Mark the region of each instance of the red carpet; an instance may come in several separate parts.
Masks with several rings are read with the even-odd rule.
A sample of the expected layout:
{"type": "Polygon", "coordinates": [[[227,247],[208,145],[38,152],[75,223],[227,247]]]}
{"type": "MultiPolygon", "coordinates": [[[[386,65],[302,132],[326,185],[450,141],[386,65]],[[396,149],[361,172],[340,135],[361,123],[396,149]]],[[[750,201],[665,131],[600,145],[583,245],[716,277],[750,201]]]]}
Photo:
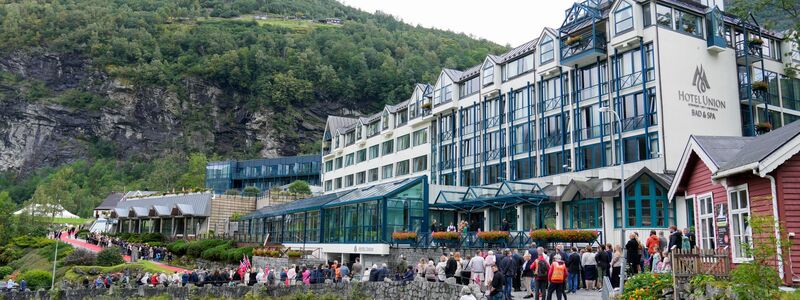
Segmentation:
{"type": "MultiPolygon", "coordinates": [[[[76,247],[83,248],[89,250],[93,252],[98,252],[104,248],[97,245],[87,243],[79,240],[68,238],[67,235],[62,235],[61,240],[66,243],[70,244],[76,247]]],[[[150,261],[153,263],[170,270],[174,272],[183,272],[188,270],[180,268],[171,266],[156,262],[150,261]]],[[[126,262],[130,262],[131,257],[126,255],[122,257],[126,262]]]]}

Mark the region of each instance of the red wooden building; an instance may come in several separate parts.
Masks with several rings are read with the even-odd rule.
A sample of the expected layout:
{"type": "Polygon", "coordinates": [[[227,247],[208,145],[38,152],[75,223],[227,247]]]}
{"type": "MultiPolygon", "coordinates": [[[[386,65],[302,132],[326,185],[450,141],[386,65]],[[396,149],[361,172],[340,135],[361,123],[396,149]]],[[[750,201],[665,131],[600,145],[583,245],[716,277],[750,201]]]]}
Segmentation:
{"type": "MultiPolygon", "coordinates": [[[[706,249],[729,247],[734,264],[752,259],[742,249],[743,242],[752,245],[752,231],[747,220],[750,215],[763,215],[772,216],[785,226],[791,239],[795,233],[800,233],[800,140],[800,122],[794,122],[769,133],[753,137],[691,136],[687,145],[669,191],[668,198],[674,201],[686,201],[690,227],[694,227],[699,247],[706,249]]],[[[800,240],[792,241],[791,251],[783,259],[776,257],[778,271],[786,284],[800,283],[800,240]]],[[[773,234],[779,234],[777,228],[773,234]]]]}

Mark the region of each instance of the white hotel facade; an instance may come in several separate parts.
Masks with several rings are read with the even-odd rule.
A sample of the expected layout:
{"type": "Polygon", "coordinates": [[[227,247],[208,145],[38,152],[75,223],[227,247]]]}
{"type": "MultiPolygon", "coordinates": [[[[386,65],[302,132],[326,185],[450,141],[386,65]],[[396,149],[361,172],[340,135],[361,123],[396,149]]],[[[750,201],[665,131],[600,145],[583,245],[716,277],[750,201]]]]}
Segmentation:
{"type": "MultiPolygon", "coordinates": [[[[513,231],[526,232],[532,228],[597,229],[606,242],[618,243],[620,228],[624,219],[627,228],[644,234],[652,229],[665,230],[668,226],[691,227],[696,205],[678,196],[670,201],[665,195],[690,135],[756,135],[769,123],[775,128],[800,118],[800,81],[784,75],[784,66],[800,62],[796,47],[781,34],[760,29],[750,20],[740,20],[724,12],[721,1],[659,0],[585,0],[567,9],[563,23],[559,27],[519,31],[531,35],[532,41],[501,54],[487,56],[482,63],[465,70],[443,69],[434,84],[416,84],[411,97],[372,115],[359,117],[329,116],[323,139],[321,181],[328,195],[356,190],[365,193],[373,186],[425,176],[427,206],[423,220],[404,216],[392,230],[427,231],[433,219],[445,225],[463,220],[470,221],[470,230],[496,230],[506,218],[513,231]],[[547,196],[533,201],[519,201],[514,187],[530,186],[521,183],[536,183],[526,192],[547,196]],[[624,161],[627,205],[620,203],[620,165],[624,161]],[[599,110],[608,105],[621,117],[621,133],[615,116],[599,110]],[[618,156],[619,146],[624,149],[624,160],[618,156]],[[768,84],[766,91],[760,89],[761,80],[768,84]],[[763,45],[751,44],[758,37],[763,45]]],[[[345,215],[342,221],[322,220],[322,236],[337,222],[348,222],[345,215]]]]}

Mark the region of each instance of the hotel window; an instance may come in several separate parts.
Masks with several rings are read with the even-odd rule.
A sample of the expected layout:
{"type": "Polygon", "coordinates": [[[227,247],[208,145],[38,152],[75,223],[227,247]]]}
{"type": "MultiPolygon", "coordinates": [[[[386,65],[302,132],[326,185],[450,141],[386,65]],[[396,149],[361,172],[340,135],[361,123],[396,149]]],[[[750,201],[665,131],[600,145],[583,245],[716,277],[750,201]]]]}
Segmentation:
{"type": "Polygon", "coordinates": [[[362,126],[358,124],[355,130],[356,136],[356,140],[361,140],[362,138],[362,126]]]}
{"type": "Polygon", "coordinates": [[[500,181],[501,177],[505,177],[505,171],[504,164],[499,164],[491,165],[485,167],[485,183],[487,185],[496,183],[500,181]]]}
{"type": "Polygon", "coordinates": [[[528,104],[533,100],[528,98],[528,92],[533,90],[523,89],[525,88],[514,91],[512,101],[513,106],[511,109],[511,116],[512,120],[516,120],[525,119],[530,116],[530,108],[528,104]]]}
{"type": "Polygon", "coordinates": [[[480,89],[480,77],[476,76],[476,77],[470,79],[462,83],[459,87],[459,97],[462,98],[473,94],[478,92],[480,89]]]}
{"type": "Polygon", "coordinates": [[[369,160],[377,158],[379,155],[379,145],[372,145],[374,146],[370,146],[368,150],[369,150],[369,160]]]}
{"type": "Polygon", "coordinates": [[[409,110],[405,109],[397,112],[395,116],[396,120],[396,124],[395,128],[399,127],[406,124],[408,121],[408,111],[409,110]]]}
{"type": "MultiPolygon", "coordinates": [[[[666,197],[667,191],[649,176],[641,176],[637,181],[630,183],[626,183],[626,198],[627,204],[625,216],[627,220],[626,227],[637,228],[664,228],[671,225],[674,225],[675,211],[666,197]],[[670,224],[670,215],[673,222],[670,224]]],[[[619,198],[614,198],[614,210],[622,212],[621,202],[619,198]]],[[[621,225],[620,214],[615,214],[615,227],[619,228],[621,225]]]]}
{"type": "Polygon", "coordinates": [[[393,140],[391,140],[383,142],[382,147],[382,156],[388,155],[393,153],[394,151],[394,147],[393,140]]]}
{"type": "Polygon", "coordinates": [[[671,29],[673,28],[673,17],[672,8],[666,6],[660,5],[656,5],[656,21],[659,26],[671,29]]]}
{"type": "Polygon", "coordinates": [[[393,165],[389,164],[382,167],[382,179],[387,179],[393,177],[393,165]]]}
{"type": "Polygon", "coordinates": [[[353,165],[354,161],[354,154],[352,153],[345,155],[345,167],[353,165]]]}
{"type": "Polygon", "coordinates": [[[327,180],[326,182],[325,180],[325,190],[327,191],[331,191],[333,187],[333,184],[331,180],[327,180]]]}
{"type": "Polygon", "coordinates": [[[530,124],[523,124],[513,127],[512,131],[513,139],[512,155],[523,153],[530,151],[530,124]]]}
{"type": "Polygon", "coordinates": [[[349,175],[345,176],[345,187],[348,187],[353,186],[354,182],[354,175],[350,174],[352,175],[349,175]]]}
{"type": "Polygon", "coordinates": [[[602,167],[602,153],[603,149],[600,144],[594,144],[589,146],[583,147],[579,149],[577,160],[578,166],[578,170],[585,170],[597,168],[602,167]]]}
{"type": "Polygon", "coordinates": [[[625,149],[624,147],[625,155],[625,163],[630,163],[648,159],[647,150],[647,142],[645,136],[638,136],[624,139],[625,143],[625,149]]]}
{"type": "Polygon", "coordinates": [[[602,202],[598,199],[582,199],[580,200],[572,200],[563,204],[563,217],[564,229],[593,229],[602,227],[601,223],[602,219],[602,202]]]}
{"type": "Polygon", "coordinates": [[[383,130],[385,130],[389,129],[389,124],[390,126],[389,119],[389,115],[388,111],[384,110],[382,118],[382,126],[383,130]]]}
{"type": "Polygon", "coordinates": [[[550,153],[544,155],[543,176],[557,174],[565,172],[564,166],[568,163],[563,157],[569,157],[569,151],[564,153],[560,152],[550,153]]]}
{"type": "Polygon", "coordinates": [[[534,177],[535,163],[535,159],[531,158],[527,158],[523,159],[517,160],[513,162],[514,169],[513,176],[512,180],[519,180],[528,179],[534,177]]]}
{"type": "Polygon", "coordinates": [[[646,27],[652,25],[651,6],[650,2],[642,6],[643,16],[643,26],[646,27]]]}
{"type": "Polygon", "coordinates": [[[428,130],[426,127],[425,129],[421,129],[414,132],[413,133],[413,146],[417,146],[422,145],[428,143],[428,130]]]}
{"type": "Polygon", "coordinates": [[[702,17],[686,12],[678,10],[674,10],[676,15],[676,26],[678,31],[701,37],[703,36],[703,32],[702,17]]]}
{"type": "Polygon", "coordinates": [[[543,41],[540,45],[540,64],[544,64],[549,62],[554,59],[554,50],[553,39],[549,35],[545,35],[543,41]]]}
{"type": "Polygon", "coordinates": [[[356,159],[356,163],[359,163],[367,160],[367,156],[366,149],[362,149],[357,152],[356,159]]]}
{"type": "Polygon", "coordinates": [[[329,172],[333,170],[333,161],[331,160],[325,162],[325,172],[329,172]]]}
{"type": "Polygon", "coordinates": [[[503,72],[502,75],[502,79],[504,82],[521,74],[523,74],[533,70],[534,60],[533,54],[528,54],[528,55],[510,62],[502,67],[503,72]]]}
{"type": "Polygon", "coordinates": [[[594,64],[588,67],[578,70],[576,81],[578,91],[577,96],[580,101],[592,99],[602,94],[606,94],[608,90],[608,85],[606,79],[606,62],[601,62],[598,68],[598,64],[594,64]]]}
{"type": "Polygon", "coordinates": [[[413,159],[413,172],[417,172],[426,171],[427,169],[427,164],[428,162],[427,155],[423,155],[425,156],[420,156],[413,159]]]}
{"type": "Polygon", "coordinates": [[[749,223],[750,213],[749,201],[747,184],[735,187],[728,191],[730,204],[732,239],[731,243],[733,259],[736,261],[740,261],[752,259],[752,256],[748,254],[744,246],[746,244],[752,246],[752,231],[749,223]]]}
{"type": "Polygon", "coordinates": [[[480,184],[479,175],[479,169],[473,169],[469,170],[463,170],[461,173],[461,186],[469,187],[470,186],[475,186],[480,184]]]}
{"type": "Polygon", "coordinates": [[[356,180],[355,184],[357,185],[364,184],[366,181],[366,172],[363,171],[356,174],[356,180]]]}
{"type": "Polygon", "coordinates": [[[483,85],[485,86],[490,84],[493,83],[494,77],[494,66],[491,62],[487,62],[485,66],[483,68],[483,76],[482,74],[483,81],[483,85]]]}
{"type": "Polygon", "coordinates": [[[367,137],[371,137],[377,135],[380,131],[379,121],[378,123],[377,121],[367,125],[367,137]]]}
{"type": "Polygon", "coordinates": [[[620,34],[628,31],[633,28],[633,10],[631,5],[627,2],[622,1],[614,15],[616,23],[615,24],[615,30],[616,34],[620,34]]]}
{"type": "Polygon", "coordinates": [[[355,143],[355,132],[350,132],[345,134],[346,146],[347,146],[351,145],[355,143]]]}
{"type": "Polygon", "coordinates": [[[698,198],[700,229],[700,243],[699,243],[702,249],[715,249],[715,228],[714,221],[713,198],[711,193],[698,198]]]}
{"type": "Polygon", "coordinates": [[[342,187],[342,178],[340,177],[335,179],[335,188],[337,189],[341,189],[342,187]]]}
{"type": "Polygon", "coordinates": [[[335,159],[336,170],[337,169],[339,169],[343,167],[343,158],[341,157],[339,157],[335,159]]]}
{"type": "Polygon", "coordinates": [[[410,135],[406,134],[406,135],[401,136],[396,139],[397,147],[397,151],[401,151],[409,148],[410,146],[410,135]]]}
{"type": "Polygon", "coordinates": [[[369,182],[374,182],[379,180],[379,170],[378,168],[375,168],[368,170],[368,178],[369,182]]]}
{"type": "Polygon", "coordinates": [[[405,160],[397,163],[396,174],[398,176],[406,175],[409,174],[410,170],[409,167],[409,160],[405,160]]]}

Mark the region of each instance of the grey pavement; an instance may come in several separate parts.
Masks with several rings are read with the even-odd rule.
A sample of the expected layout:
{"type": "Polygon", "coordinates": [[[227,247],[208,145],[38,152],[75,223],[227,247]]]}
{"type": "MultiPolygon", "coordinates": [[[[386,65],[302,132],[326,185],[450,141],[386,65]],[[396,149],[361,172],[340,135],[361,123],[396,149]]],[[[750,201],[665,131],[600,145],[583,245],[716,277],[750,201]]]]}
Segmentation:
{"type": "MultiPolygon", "coordinates": [[[[573,294],[568,294],[566,299],[573,300],[585,300],[583,299],[592,300],[600,300],[601,298],[600,292],[596,290],[586,290],[582,289],[573,294]]],[[[523,297],[528,294],[525,292],[513,292],[514,300],[523,300],[523,297]]],[[[552,300],[557,299],[556,295],[553,295],[552,300]]],[[[533,299],[532,297],[528,299],[533,299]]]]}

